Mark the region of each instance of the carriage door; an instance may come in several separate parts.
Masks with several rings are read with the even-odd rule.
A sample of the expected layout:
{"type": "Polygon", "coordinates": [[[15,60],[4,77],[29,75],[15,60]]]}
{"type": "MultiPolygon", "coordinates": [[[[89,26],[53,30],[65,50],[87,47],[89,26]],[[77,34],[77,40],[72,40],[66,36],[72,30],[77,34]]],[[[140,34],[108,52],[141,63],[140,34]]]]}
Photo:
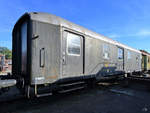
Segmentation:
{"type": "Polygon", "coordinates": [[[63,33],[63,59],[62,58],[63,62],[62,60],[63,64],[63,76],[75,76],[82,75],[83,73],[83,37],[77,34],[72,33],[65,31],[63,33]]]}
{"type": "Polygon", "coordinates": [[[118,48],[118,69],[119,71],[123,71],[124,69],[124,49],[119,47],[118,48]]]}

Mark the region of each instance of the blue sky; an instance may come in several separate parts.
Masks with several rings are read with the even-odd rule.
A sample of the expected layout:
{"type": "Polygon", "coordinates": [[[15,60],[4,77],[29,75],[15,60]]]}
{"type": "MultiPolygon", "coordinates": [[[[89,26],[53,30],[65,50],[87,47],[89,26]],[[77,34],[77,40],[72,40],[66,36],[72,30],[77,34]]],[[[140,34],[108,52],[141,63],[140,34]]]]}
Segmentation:
{"type": "Polygon", "coordinates": [[[91,30],[118,41],[122,43],[137,49],[142,49],[146,50],[150,52],[150,12],[149,14],[150,8],[150,0],[0,0],[0,46],[6,46],[11,49],[12,41],[12,35],[11,35],[13,27],[15,23],[20,16],[26,12],[46,12],[59,16],[68,20],[74,23],[78,24],[91,30]]]}

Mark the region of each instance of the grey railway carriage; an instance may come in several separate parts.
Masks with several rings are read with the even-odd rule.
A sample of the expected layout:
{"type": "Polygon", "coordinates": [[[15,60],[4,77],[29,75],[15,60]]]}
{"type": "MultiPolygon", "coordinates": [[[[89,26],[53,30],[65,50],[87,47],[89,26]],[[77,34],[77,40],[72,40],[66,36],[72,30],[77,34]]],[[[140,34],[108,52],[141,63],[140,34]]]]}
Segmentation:
{"type": "Polygon", "coordinates": [[[107,79],[114,77],[118,77],[126,73],[130,73],[134,71],[141,71],[141,52],[105,37],[82,27],[65,20],[61,18],[50,14],[33,12],[24,14],[18,21],[15,26],[13,32],[13,51],[12,76],[17,79],[17,83],[19,88],[24,90],[29,96],[30,92],[30,88],[35,88],[35,94],[37,95],[38,85],[50,85],[75,80],[87,80],[91,78],[95,78],[96,80],[107,79]]]}

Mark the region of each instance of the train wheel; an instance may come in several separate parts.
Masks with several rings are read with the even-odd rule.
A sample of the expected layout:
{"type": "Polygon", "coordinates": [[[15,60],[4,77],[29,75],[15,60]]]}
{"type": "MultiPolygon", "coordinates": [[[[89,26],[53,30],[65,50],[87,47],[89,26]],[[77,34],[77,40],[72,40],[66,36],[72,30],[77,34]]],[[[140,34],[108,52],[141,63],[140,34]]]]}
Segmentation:
{"type": "Polygon", "coordinates": [[[16,86],[22,95],[25,95],[25,83],[23,78],[22,78],[18,80],[17,79],[17,83],[16,86]]]}

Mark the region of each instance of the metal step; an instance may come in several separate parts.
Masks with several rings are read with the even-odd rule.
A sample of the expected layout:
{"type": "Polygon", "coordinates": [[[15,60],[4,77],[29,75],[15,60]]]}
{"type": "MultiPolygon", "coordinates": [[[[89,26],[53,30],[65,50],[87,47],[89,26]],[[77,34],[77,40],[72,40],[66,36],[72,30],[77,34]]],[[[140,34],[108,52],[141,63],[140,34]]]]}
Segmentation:
{"type": "MultiPolygon", "coordinates": [[[[60,86],[59,84],[60,90],[56,91],[59,93],[64,93],[73,91],[85,88],[85,82],[83,81],[79,81],[81,82],[76,82],[64,84],[60,84],[60,86]]],[[[36,90],[37,87],[38,86],[35,87],[36,91],[35,89],[36,94],[35,92],[36,97],[40,97],[49,96],[53,94],[53,92],[47,93],[41,93],[41,94],[37,92],[37,88],[36,90]]]]}
{"type": "Polygon", "coordinates": [[[131,77],[127,77],[127,79],[134,80],[149,81],[150,83],[150,77],[142,77],[130,76],[131,77]]]}
{"type": "Polygon", "coordinates": [[[61,84],[60,87],[64,87],[77,85],[84,84],[86,83],[83,81],[80,82],[76,82],[67,84],[61,84]]]}
{"type": "Polygon", "coordinates": [[[37,94],[36,97],[37,97],[40,98],[38,97],[50,96],[53,94],[51,93],[45,93],[43,94],[37,94]]]}
{"type": "Polygon", "coordinates": [[[77,81],[79,82],[75,82],[66,84],[61,84],[59,87],[62,89],[57,92],[59,93],[64,93],[73,91],[85,88],[86,84],[85,85],[85,81],[77,81]]]}
{"type": "Polygon", "coordinates": [[[73,91],[85,88],[86,87],[82,86],[80,87],[79,87],[71,89],[59,91],[58,93],[64,93],[73,91]]]}

